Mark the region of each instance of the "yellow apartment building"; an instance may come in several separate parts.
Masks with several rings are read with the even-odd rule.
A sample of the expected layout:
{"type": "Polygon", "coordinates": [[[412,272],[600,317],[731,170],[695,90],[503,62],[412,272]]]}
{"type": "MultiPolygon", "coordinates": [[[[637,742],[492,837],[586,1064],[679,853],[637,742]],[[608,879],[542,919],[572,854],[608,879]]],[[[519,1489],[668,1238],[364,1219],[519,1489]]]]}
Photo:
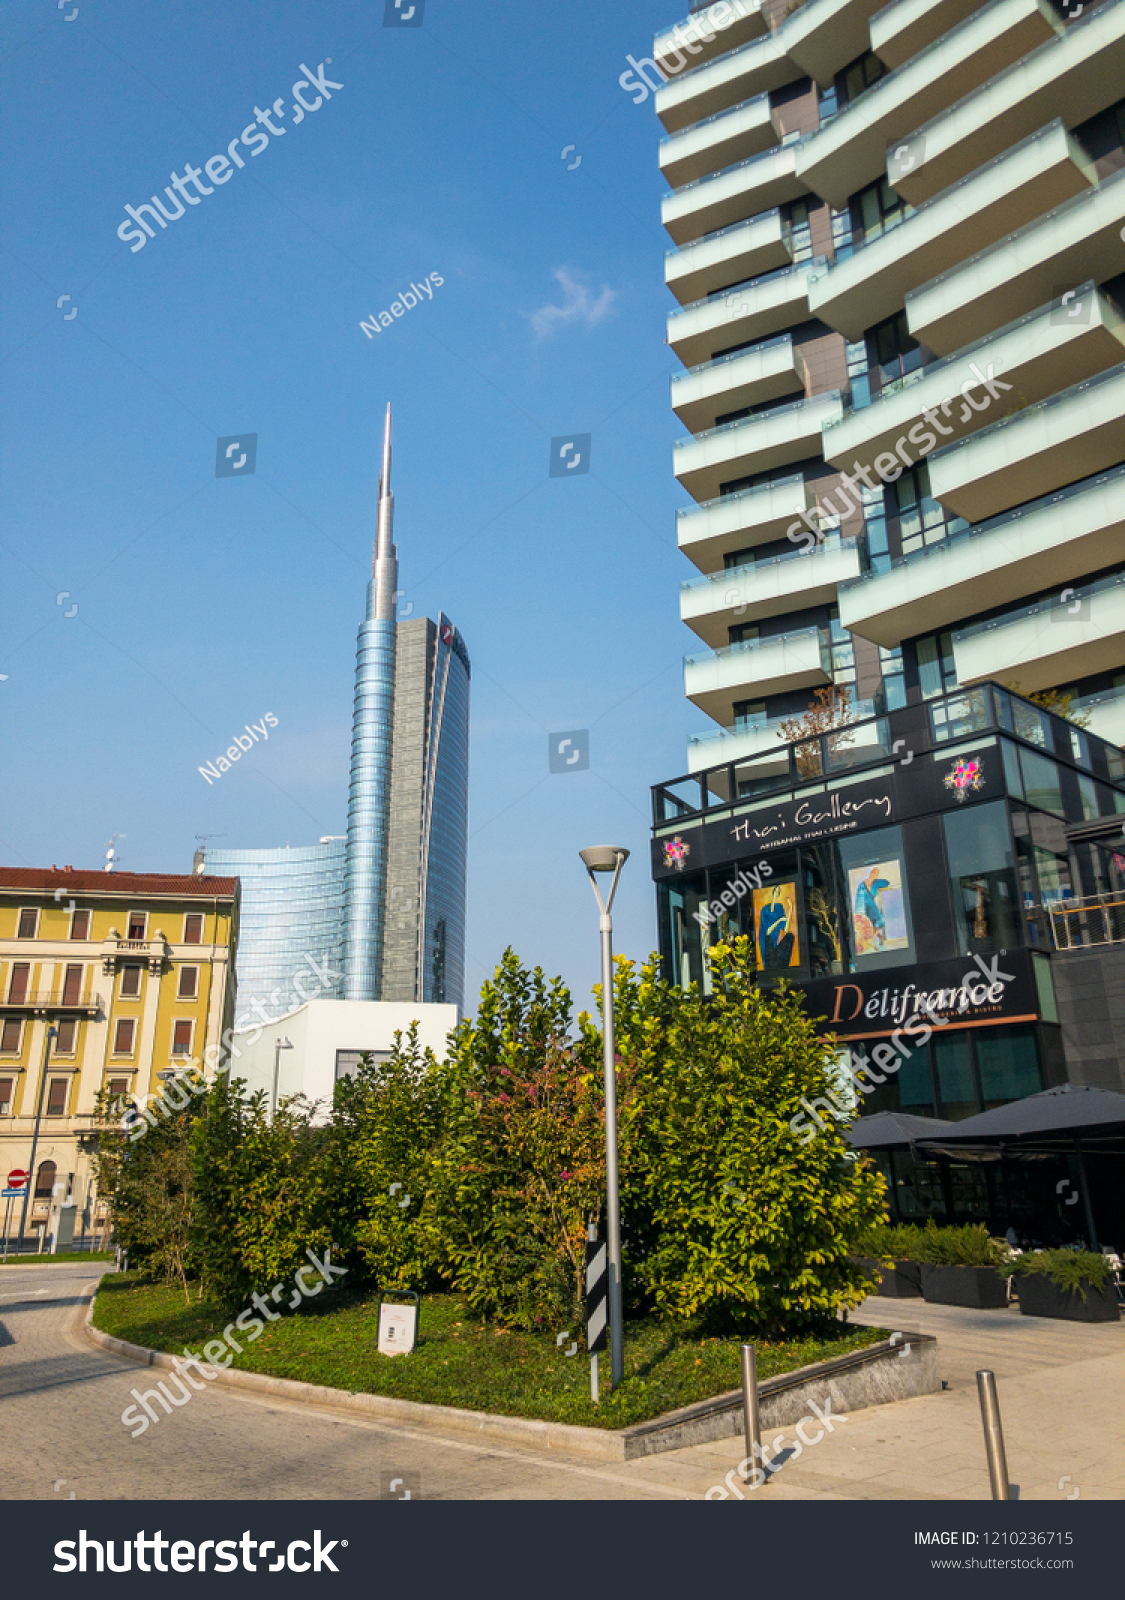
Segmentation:
{"type": "MultiPolygon", "coordinates": [[[[91,1230],[98,1219],[92,1162],[95,1097],[104,1087],[136,1098],[159,1091],[166,1075],[219,1040],[233,1018],[239,884],[237,878],[52,869],[0,868],[0,1179],[15,1169],[28,1169],[37,1107],[42,1111],[27,1232],[48,1221],[52,1195],[75,1202],[77,1234],[91,1230]]],[[[18,1230],[21,1206],[13,1204],[11,1234],[18,1230]]]]}

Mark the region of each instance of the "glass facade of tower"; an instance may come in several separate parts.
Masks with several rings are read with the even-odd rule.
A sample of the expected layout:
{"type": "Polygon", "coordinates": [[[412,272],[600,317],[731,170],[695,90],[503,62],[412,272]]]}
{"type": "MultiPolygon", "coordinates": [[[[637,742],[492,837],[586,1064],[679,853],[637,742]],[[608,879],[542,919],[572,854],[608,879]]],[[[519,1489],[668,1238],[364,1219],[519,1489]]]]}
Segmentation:
{"type": "Polygon", "coordinates": [[[272,1015],[281,1014],[313,998],[330,999],[342,997],[342,938],[346,839],[327,837],[314,846],[276,849],[207,850],[207,872],[241,879],[241,913],[236,963],[238,1016],[256,999],[268,1006],[272,1015]]]}
{"type": "Polygon", "coordinates": [[[424,934],[420,997],[425,1002],[463,1004],[467,844],[470,667],[468,654],[455,628],[443,618],[439,624],[430,739],[431,796],[423,835],[424,934]]]}

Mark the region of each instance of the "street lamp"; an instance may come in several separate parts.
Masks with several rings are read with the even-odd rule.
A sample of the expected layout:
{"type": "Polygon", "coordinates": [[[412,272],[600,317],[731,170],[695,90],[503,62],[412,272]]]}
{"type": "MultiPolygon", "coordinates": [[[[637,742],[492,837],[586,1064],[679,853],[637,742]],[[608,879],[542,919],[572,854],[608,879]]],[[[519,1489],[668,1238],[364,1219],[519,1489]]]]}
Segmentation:
{"type": "Polygon", "coordinates": [[[621,870],[630,852],[623,847],[602,846],[585,849],[578,852],[585,865],[599,906],[601,936],[607,1199],[607,1253],[611,1364],[611,1388],[622,1382],[624,1369],[620,1214],[618,1174],[614,1020],[613,1003],[612,906],[621,870]],[[595,876],[600,873],[612,873],[608,894],[604,901],[595,876]]]}
{"type": "Polygon", "coordinates": [[[51,1024],[46,1031],[44,1055],[30,1157],[28,1167],[27,1191],[24,1196],[17,1246],[17,1254],[22,1250],[28,1207],[36,1180],[35,1160],[40,1129],[52,1039],[57,1039],[59,1032],[57,1025],[51,1024]]]}
{"type": "Polygon", "coordinates": [[[275,1061],[273,1079],[273,1086],[271,1106],[271,1127],[275,1119],[278,1096],[279,1066],[281,1049],[293,1049],[291,1042],[285,1037],[280,1037],[275,1042],[275,1061]]]}

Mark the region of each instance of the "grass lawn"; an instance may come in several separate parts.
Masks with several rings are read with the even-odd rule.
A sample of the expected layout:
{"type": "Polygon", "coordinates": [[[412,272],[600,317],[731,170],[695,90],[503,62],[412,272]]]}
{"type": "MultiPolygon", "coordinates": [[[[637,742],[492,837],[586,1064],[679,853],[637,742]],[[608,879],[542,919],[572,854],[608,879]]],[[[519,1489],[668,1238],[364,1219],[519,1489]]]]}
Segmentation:
{"type": "Polygon", "coordinates": [[[113,1252],[61,1252],[57,1254],[47,1254],[9,1255],[6,1261],[0,1259],[0,1265],[19,1266],[57,1262],[101,1262],[113,1259],[113,1252]]]}
{"type": "MultiPolygon", "coordinates": [[[[578,1328],[560,1347],[552,1336],[511,1331],[477,1320],[456,1294],[435,1294],[422,1298],[418,1346],[411,1356],[386,1357],[377,1351],[378,1292],[335,1288],[295,1312],[285,1312],[232,1361],[235,1368],[353,1391],[483,1411],[610,1428],[641,1422],[678,1407],[740,1387],[739,1339],[702,1337],[695,1325],[650,1317],[626,1324],[625,1379],[612,1398],[608,1398],[608,1351],[601,1358],[602,1404],[594,1406],[589,1397],[589,1364],[578,1328]],[[576,1337],[579,1351],[569,1359],[565,1352],[576,1337]]],[[[97,1296],[94,1321],[99,1330],[137,1344],[180,1354],[186,1346],[199,1355],[203,1342],[220,1336],[234,1315],[204,1301],[185,1305],[184,1293],[127,1273],[105,1278],[97,1296]]],[[[756,1344],[759,1379],[868,1346],[886,1337],[885,1330],[837,1325],[826,1337],[756,1344]]]]}

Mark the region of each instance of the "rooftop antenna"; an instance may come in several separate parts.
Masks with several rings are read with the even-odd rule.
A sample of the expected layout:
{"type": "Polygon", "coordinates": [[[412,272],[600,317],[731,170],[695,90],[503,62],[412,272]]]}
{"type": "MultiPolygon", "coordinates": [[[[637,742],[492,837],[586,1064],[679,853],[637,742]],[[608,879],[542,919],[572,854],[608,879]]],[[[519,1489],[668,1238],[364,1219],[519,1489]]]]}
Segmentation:
{"type": "Polygon", "coordinates": [[[118,866],[116,844],[118,839],[128,837],[122,833],[115,833],[107,845],[105,857],[105,872],[113,872],[118,866]]]}
{"type": "Polygon", "coordinates": [[[205,872],[206,848],[210,838],[225,837],[226,833],[211,833],[207,834],[197,833],[195,837],[198,846],[193,856],[193,875],[201,875],[205,872]]]}

